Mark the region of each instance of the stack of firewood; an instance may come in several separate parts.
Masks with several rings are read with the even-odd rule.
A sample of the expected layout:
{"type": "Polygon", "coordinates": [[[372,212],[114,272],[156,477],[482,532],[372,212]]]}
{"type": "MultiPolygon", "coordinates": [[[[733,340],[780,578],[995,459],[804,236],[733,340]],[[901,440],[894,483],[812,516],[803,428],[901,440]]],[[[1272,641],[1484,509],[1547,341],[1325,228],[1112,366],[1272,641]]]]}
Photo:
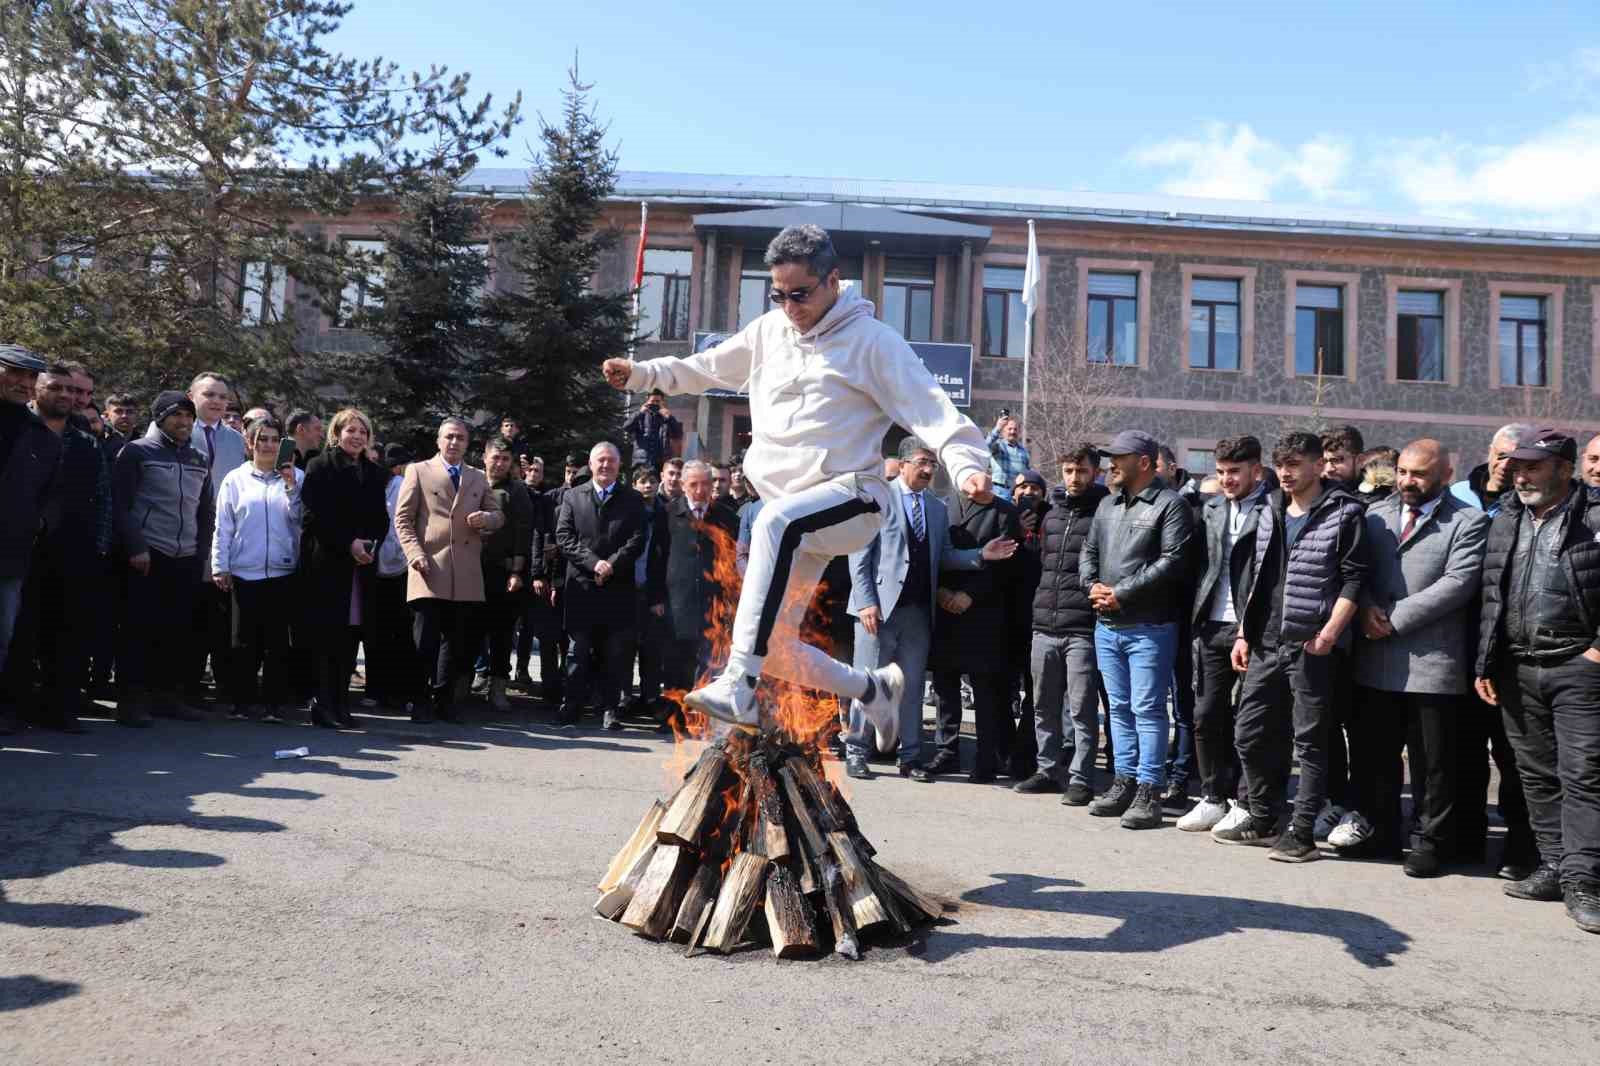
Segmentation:
{"type": "Polygon", "coordinates": [[[744,944],[768,943],[779,958],[816,955],[834,951],[858,959],[861,932],[879,927],[904,935],[918,924],[942,918],[943,905],[874,862],[875,850],[861,833],[849,805],[822,772],[818,754],[765,736],[759,739],[735,735],[707,745],[677,791],[667,802],[655,801],[601,880],[596,912],[653,939],[686,943],[689,956],[705,950],[727,953],[744,944]]]}

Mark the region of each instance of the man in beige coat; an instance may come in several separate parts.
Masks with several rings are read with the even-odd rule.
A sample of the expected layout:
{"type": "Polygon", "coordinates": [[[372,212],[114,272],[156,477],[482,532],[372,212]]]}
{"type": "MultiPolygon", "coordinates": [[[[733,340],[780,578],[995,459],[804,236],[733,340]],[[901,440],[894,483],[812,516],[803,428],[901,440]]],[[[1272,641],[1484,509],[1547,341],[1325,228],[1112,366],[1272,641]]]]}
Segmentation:
{"type": "Polygon", "coordinates": [[[483,472],[463,465],[471,430],[463,420],[451,418],[440,424],[436,457],[407,467],[393,514],[395,535],[409,566],[407,600],[413,612],[413,636],[430,682],[426,700],[417,700],[413,721],[458,720],[452,705],[453,682],[466,676],[474,659],[484,593],[481,557],[485,534],[500,528],[505,518],[483,472]]]}

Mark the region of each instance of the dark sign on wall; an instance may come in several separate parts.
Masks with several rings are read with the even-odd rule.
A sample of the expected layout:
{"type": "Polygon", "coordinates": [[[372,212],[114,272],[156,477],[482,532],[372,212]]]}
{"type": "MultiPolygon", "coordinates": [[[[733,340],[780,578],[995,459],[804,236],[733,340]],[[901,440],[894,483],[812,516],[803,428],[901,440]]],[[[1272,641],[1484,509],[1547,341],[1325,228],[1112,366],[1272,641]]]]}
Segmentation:
{"type": "MultiPolygon", "coordinates": [[[[924,342],[909,342],[910,346],[949,397],[953,405],[960,409],[969,408],[971,401],[973,366],[973,345],[967,344],[924,342]]],[[[726,340],[731,334],[718,332],[698,331],[694,334],[694,352],[702,352],[726,340]]],[[[723,398],[734,398],[742,394],[716,388],[705,395],[723,398]]]]}

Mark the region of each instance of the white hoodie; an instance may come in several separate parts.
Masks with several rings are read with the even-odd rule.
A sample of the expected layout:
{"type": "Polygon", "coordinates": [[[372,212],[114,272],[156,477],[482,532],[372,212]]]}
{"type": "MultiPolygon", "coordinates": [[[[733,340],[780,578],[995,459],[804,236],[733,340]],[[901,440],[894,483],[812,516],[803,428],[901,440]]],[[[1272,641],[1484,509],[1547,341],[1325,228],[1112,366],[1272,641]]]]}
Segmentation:
{"type": "Polygon", "coordinates": [[[982,432],[959,413],[911,348],[894,330],[874,317],[874,307],[851,287],[844,290],[822,320],[804,335],[797,331],[780,308],[768,312],[718,346],[684,358],[670,357],[635,363],[626,387],[635,392],[658,388],[670,394],[701,393],[716,388],[742,391],[749,387],[753,441],[743,460],[744,473],[763,498],[780,498],[850,474],[882,475],[882,441],[892,423],[898,423],[937,451],[958,490],[973,473],[988,473],[990,458],[982,432]]]}

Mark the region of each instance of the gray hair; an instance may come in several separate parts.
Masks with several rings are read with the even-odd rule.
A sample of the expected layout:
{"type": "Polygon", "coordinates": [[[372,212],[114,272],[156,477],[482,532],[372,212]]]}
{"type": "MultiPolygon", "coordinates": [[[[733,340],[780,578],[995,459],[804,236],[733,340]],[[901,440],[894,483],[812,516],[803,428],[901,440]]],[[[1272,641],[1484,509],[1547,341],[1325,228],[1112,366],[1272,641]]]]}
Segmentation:
{"type": "Polygon", "coordinates": [[[711,465],[701,460],[690,460],[683,463],[682,476],[686,479],[692,474],[698,474],[702,473],[709,477],[712,473],[711,465]]]}
{"type": "Polygon", "coordinates": [[[827,230],[813,224],[787,226],[769,243],[763,260],[769,268],[792,263],[805,264],[809,273],[825,281],[838,265],[838,257],[827,230]]]}
{"type": "Polygon", "coordinates": [[[897,458],[903,462],[908,462],[917,454],[921,452],[927,452],[937,457],[937,452],[929,444],[914,436],[907,436],[900,442],[897,452],[897,458]]]}
{"type": "Polygon", "coordinates": [[[452,416],[443,419],[439,425],[437,432],[442,433],[446,427],[454,425],[463,430],[470,439],[472,432],[472,427],[462,418],[452,416]]]}
{"type": "Polygon", "coordinates": [[[1527,423],[1510,423],[1499,428],[1491,439],[1491,443],[1503,437],[1508,438],[1514,446],[1520,445],[1537,433],[1537,428],[1527,423]]]}
{"type": "Polygon", "coordinates": [[[589,457],[592,461],[596,455],[605,448],[616,454],[620,462],[620,449],[614,443],[607,441],[602,441],[595,444],[591,449],[589,453],[589,457]]]}

